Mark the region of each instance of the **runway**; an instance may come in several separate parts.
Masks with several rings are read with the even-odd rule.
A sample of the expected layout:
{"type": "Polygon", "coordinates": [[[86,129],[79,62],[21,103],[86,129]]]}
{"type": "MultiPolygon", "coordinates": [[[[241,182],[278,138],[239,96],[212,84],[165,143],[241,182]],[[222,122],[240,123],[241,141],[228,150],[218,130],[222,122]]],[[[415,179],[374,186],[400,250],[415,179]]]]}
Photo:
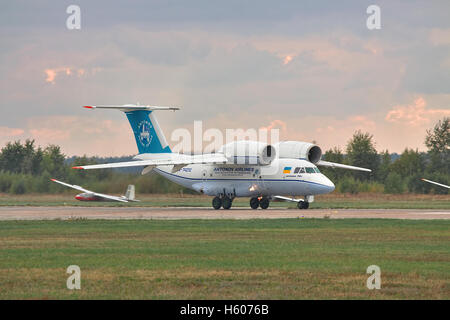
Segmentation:
{"type": "Polygon", "coordinates": [[[111,220],[132,219],[144,219],[149,220],[153,219],[164,220],[191,219],[268,219],[291,218],[329,218],[333,219],[348,218],[377,218],[400,219],[450,219],[450,210],[382,209],[311,209],[305,210],[276,208],[264,210],[259,209],[255,210],[244,208],[233,208],[229,210],[214,210],[210,208],[174,207],[170,208],[152,207],[0,207],[0,220],[52,220],[97,219],[111,220]]]}

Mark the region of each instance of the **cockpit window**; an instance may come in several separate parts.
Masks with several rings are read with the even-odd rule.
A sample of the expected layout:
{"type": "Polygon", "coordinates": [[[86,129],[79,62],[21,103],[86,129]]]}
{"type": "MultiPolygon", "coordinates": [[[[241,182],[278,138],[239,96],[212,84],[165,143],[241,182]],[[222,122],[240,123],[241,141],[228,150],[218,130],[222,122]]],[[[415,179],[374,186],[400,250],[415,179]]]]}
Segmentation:
{"type": "Polygon", "coordinates": [[[294,171],[295,175],[296,174],[299,172],[300,168],[301,167],[296,167],[294,171]]]}
{"type": "Polygon", "coordinates": [[[303,167],[301,167],[299,173],[305,173],[305,168],[303,167]]]}
{"type": "Polygon", "coordinates": [[[320,171],[317,167],[313,168],[315,169],[316,173],[320,173],[320,171]]]}
{"type": "Polygon", "coordinates": [[[313,167],[306,167],[306,173],[315,173],[315,171],[313,167]]]}

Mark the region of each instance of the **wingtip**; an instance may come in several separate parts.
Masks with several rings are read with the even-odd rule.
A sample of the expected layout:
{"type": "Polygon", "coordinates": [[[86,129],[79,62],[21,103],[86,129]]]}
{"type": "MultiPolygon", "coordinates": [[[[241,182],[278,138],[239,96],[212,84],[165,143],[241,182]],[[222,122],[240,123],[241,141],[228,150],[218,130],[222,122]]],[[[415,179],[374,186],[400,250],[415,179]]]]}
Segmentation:
{"type": "Polygon", "coordinates": [[[52,178],[50,180],[54,182],[57,180],[52,178]]]}
{"type": "Polygon", "coordinates": [[[83,167],[79,166],[76,166],[72,167],[72,169],[85,169],[83,167]]]}
{"type": "Polygon", "coordinates": [[[94,106],[83,106],[83,108],[92,109],[94,109],[94,106]]]}

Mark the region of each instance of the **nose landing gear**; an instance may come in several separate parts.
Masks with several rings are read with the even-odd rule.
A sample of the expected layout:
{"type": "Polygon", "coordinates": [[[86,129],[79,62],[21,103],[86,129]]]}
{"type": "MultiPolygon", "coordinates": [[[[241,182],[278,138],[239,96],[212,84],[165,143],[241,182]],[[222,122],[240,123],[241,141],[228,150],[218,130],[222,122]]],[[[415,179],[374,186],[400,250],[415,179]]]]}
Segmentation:
{"type": "Polygon", "coordinates": [[[309,207],[309,202],[305,201],[299,201],[297,204],[298,209],[308,209],[309,207]]]}

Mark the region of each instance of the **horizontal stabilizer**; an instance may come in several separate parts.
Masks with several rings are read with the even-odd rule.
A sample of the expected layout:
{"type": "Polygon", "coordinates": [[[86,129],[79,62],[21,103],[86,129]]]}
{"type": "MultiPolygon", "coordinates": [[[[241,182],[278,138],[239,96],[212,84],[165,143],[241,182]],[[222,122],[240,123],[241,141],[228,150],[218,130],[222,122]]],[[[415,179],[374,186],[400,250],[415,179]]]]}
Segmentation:
{"type": "Polygon", "coordinates": [[[446,188],[450,189],[450,186],[439,183],[429,180],[425,179],[420,179],[423,181],[433,184],[446,188]]]}
{"type": "Polygon", "coordinates": [[[125,104],[127,105],[99,105],[83,106],[84,108],[91,109],[114,109],[124,111],[147,110],[147,111],[162,110],[170,110],[175,111],[180,109],[179,107],[163,106],[140,105],[129,104],[125,104]]]}

